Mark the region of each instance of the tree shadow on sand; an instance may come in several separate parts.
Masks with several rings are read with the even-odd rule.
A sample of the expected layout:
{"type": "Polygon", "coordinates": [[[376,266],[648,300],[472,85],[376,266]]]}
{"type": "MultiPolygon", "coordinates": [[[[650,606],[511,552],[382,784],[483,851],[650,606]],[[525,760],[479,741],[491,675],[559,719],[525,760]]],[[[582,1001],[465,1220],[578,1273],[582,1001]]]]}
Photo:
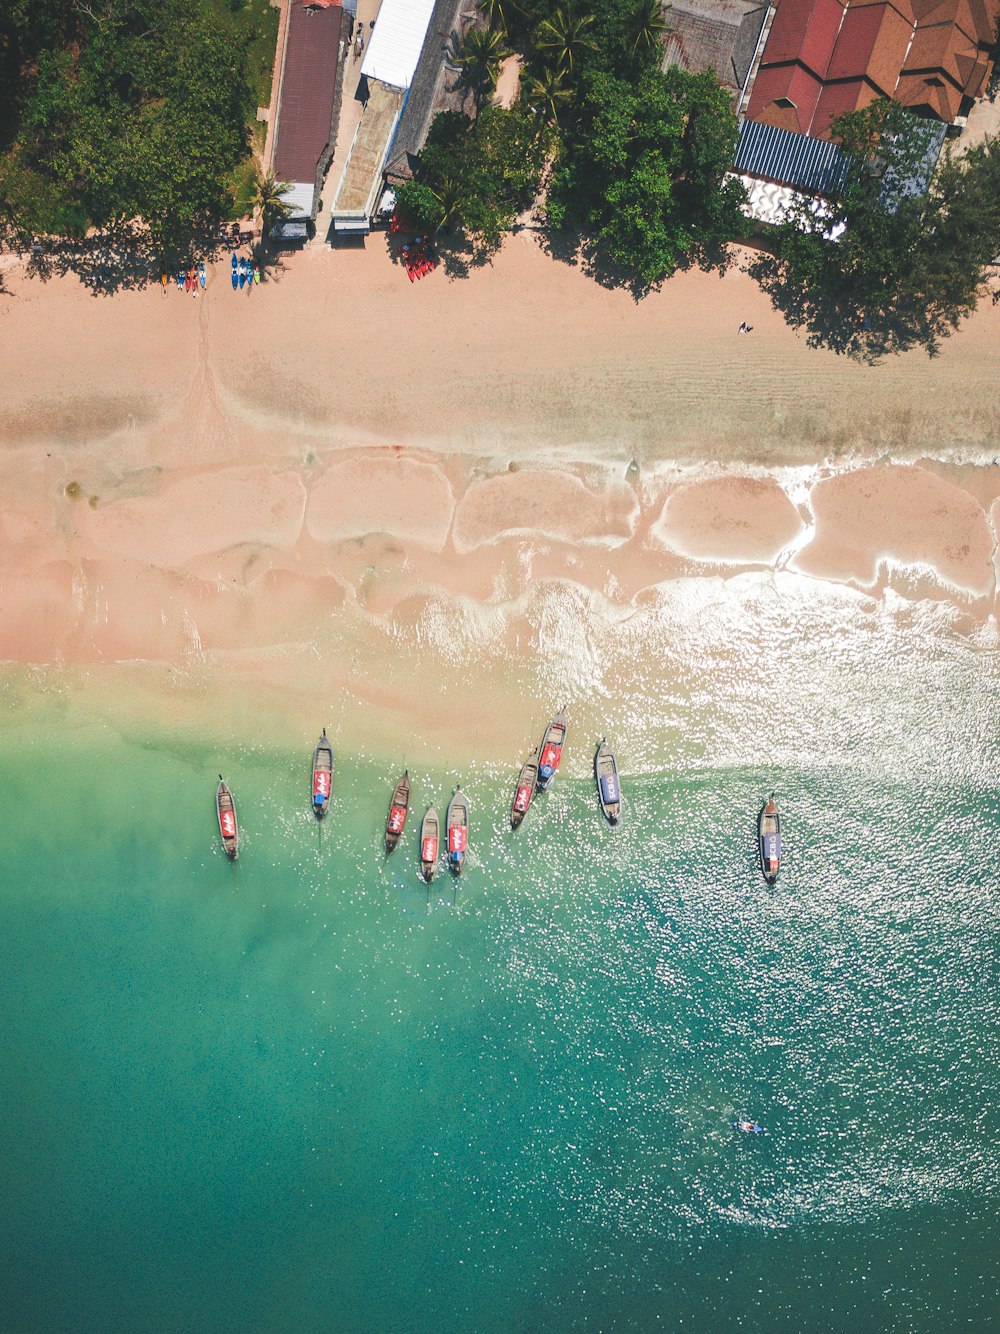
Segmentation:
{"type": "MultiPolygon", "coordinates": [[[[205,228],[193,234],[184,251],[163,256],[140,228],[126,226],[79,239],[50,238],[26,244],[22,249],[26,273],[43,281],[72,274],[96,297],[143,289],[161,282],[164,274],[172,285],[178,273],[185,273],[192,264],[216,262],[234,250],[247,246],[247,235],[237,223],[205,228]]],[[[257,244],[252,251],[264,277],[275,281],[285,269],[280,253],[268,245],[257,244]]]]}
{"type": "Polygon", "coordinates": [[[932,358],[940,352],[942,342],[955,331],[971,311],[960,305],[949,309],[938,305],[929,305],[908,296],[884,294],[877,309],[872,302],[866,303],[850,292],[817,289],[793,280],[780,259],[763,249],[743,267],[770,300],[773,307],[793,330],[804,333],[808,347],[831,350],[867,365],[876,365],[887,357],[920,347],[932,358]]]}
{"type": "Polygon", "coordinates": [[[550,258],[580,269],[598,285],[609,290],[626,290],[636,303],[659,289],[675,275],[693,269],[718,273],[721,277],[736,261],[735,253],[730,245],[721,243],[698,247],[682,258],[672,272],[652,282],[646,282],[631,269],[616,261],[599,239],[567,230],[546,229],[539,227],[540,246],[550,258]]]}

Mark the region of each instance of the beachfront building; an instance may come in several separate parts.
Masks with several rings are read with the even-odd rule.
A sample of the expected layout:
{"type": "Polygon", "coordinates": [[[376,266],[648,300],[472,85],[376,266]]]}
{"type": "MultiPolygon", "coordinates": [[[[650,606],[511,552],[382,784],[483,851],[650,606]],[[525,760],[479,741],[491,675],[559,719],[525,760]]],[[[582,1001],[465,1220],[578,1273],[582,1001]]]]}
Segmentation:
{"type": "Polygon", "coordinates": [[[412,179],[419,155],[424,146],[431,123],[443,110],[468,111],[468,89],[459,81],[460,70],[448,61],[448,50],[460,43],[463,0],[436,0],[422,50],[384,166],[384,176],[390,191],[401,182],[412,179]]]}
{"type": "Polygon", "coordinates": [[[272,231],[273,240],[304,241],[315,219],[321,181],[331,156],[336,134],[337,74],[344,15],[341,0],[287,0],[276,60],[276,94],[272,101],[275,123],[270,138],[269,166],[277,180],[289,183],[282,197],[289,208],[288,216],[272,231]]]}
{"type": "Polygon", "coordinates": [[[1000,17],[1000,0],[776,0],[745,98],[747,114],[741,122],[733,169],[749,192],[749,214],[766,224],[780,221],[794,193],[821,200],[842,181],[849,162],[830,136],[831,122],[842,113],[862,109],[879,98],[893,98],[927,123],[925,159],[911,181],[896,184],[901,193],[922,192],[931,176],[949,127],[961,128],[972,102],[986,88],[991,68],[990,53],[1000,17]]]}
{"type": "MultiPolygon", "coordinates": [[[[383,0],[361,68],[362,114],[334,197],[332,216],[334,233],[366,235],[384,190],[384,170],[428,36],[436,0],[383,0]]],[[[436,44],[433,31],[430,44],[436,44]]],[[[441,63],[443,55],[434,56],[441,63]]]]}
{"type": "Polygon", "coordinates": [[[746,110],[754,122],[821,139],[828,138],[831,122],[845,112],[861,109],[880,97],[892,98],[918,115],[961,126],[973,102],[985,90],[991,66],[990,57],[1000,17],[1000,0],[779,0],[746,110]]]}
{"type": "Polygon", "coordinates": [[[664,37],[664,67],[676,66],[692,72],[713,70],[722,86],[729,90],[737,107],[754,65],[766,21],[773,7],[769,0],[668,0],[663,11],[667,27],[664,37]]]}

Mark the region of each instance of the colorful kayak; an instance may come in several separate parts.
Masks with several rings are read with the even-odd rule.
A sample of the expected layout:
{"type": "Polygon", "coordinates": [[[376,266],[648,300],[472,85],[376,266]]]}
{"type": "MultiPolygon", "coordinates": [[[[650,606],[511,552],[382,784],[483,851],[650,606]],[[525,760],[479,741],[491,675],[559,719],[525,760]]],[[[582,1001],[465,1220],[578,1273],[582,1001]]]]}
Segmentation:
{"type": "Polygon", "coordinates": [[[537,786],[539,790],[547,790],[550,786],[561,761],[563,748],[568,728],[567,714],[565,707],[547,726],[540,749],[537,786]]]}
{"type": "Polygon", "coordinates": [[[387,818],[385,834],[385,852],[387,857],[393,852],[399,841],[404,829],[408,811],[410,784],[407,770],[402,776],[394,790],[387,818]]]}
{"type": "Polygon", "coordinates": [[[239,288],[241,289],[245,286],[247,277],[247,267],[245,257],[240,257],[238,271],[238,278],[239,288]]]}
{"type": "Polygon", "coordinates": [[[762,871],[766,882],[773,887],[779,876],[781,853],[780,818],[772,793],[759,814],[758,823],[758,837],[762,871]]]}
{"type": "Polygon", "coordinates": [[[312,765],[312,807],[317,819],[322,819],[327,812],[331,800],[334,760],[332,747],[326,736],[326,729],[324,728],[314,750],[312,765]]]}
{"type": "Polygon", "coordinates": [[[239,854],[239,832],[234,800],[232,793],[220,774],[216,797],[217,813],[221,840],[225,853],[230,860],[235,861],[239,854]]]}
{"type": "Polygon", "coordinates": [[[185,284],[185,274],[183,270],[178,270],[176,277],[178,289],[183,291],[185,284]]]}
{"type": "Polygon", "coordinates": [[[433,806],[428,808],[422,821],[420,847],[421,871],[424,879],[428,884],[432,880],[437,864],[439,849],[439,836],[440,828],[438,814],[433,806]]]}
{"type": "Polygon", "coordinates": [[[206,288],[207,276],[204,262],[200,262],[198,266],[198,276],[199,284],[202,289],[206,288]]]}
{"type": "Polygon", "coordinates": [[[511,826],[514,831],[520,826],[529,807],[534,794],[538,771],[538,765],[537,761],[538,751],[536,746],[529,758],[522,767],[517,782],[511,808],[511,826]]]}
{"type": "Polygon", "coordinates": [[[232,252],[231,262],[232,278],[232,284],[233,290],[237,290],[239,285],[238,266],[238,258],[236,252],[232,252]]]}
{"type": "Polygon", "coordinates": [[[448,806],[446,818],[448,862],[451,870],[456,876],[461,873],[467,852],[469,811],[468,800],[458,786],[448,806]]]}
{"type": "Polygon", "coordinates": [[[254,261],[252,268],[253,281],[255,285],[259,285],[261,280],[260,270],[258,264],[254,261]]]}

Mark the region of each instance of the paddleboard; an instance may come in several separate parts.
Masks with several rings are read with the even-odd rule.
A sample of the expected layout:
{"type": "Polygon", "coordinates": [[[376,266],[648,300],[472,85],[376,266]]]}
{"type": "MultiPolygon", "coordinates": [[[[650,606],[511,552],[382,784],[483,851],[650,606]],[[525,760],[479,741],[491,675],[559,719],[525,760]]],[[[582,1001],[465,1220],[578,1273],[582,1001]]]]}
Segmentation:
{"type": "Polygon", "coordinates": [[[238,260],[236,252],[232,252],[232,259],[231,263],[232,267],[232,283],[233,291],[237,289],[239,284],[238,275],[238,260]]]}

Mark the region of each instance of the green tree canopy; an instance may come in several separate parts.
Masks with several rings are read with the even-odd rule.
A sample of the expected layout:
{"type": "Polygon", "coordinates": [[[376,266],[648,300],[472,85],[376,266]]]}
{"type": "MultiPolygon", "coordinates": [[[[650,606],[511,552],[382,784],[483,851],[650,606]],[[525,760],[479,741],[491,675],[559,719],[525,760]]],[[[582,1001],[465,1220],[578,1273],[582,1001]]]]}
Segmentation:
{"type": "Polygon", "coordinates": [[[508,51],[503,27],[486,27],[470,26],[466,31],[457,49],[452,55],[452,60],[461,69],[461,83],[473,92],[477,111],[487,95],[492,94],[497,85],[501,63],[508,51]]]}
{"type": "Polygon", "coordinates": [[[635,82],[597,71],[582,81],[577,102],[578,119],[566,143],[549,193],[549,218],[555,225],[579,228],[592,243],[598,267],[614,267],[639,290],[652,288],[689,259],[721,261],[725,242],[744,233],[743,188],[723,178],[731,164],[737,127],[728,96],[712,75],[647,67],[635,82]]]}
{"type": "MultiPolygon", "coordinates": [[[[161,252],[184,250],[198,225],[225,215],[229,207],[226,176],[248,151],[247,122],[252,100],[247,74],[248,34],[222,25],[208,8],[191,0],[95,0],[66,10],[57,4],[45,30],[16,16],[20,60],[30,48],[34,62],[17,105],[17,151],[22,167],[77,204],[93,224],[107,228],[141,219],[161,252]]],[[[46,218],[35,209],[39,229],[46,218]]],[[[16,0],[18,12],[28,7],[16,0]]]]}
{"type": "Polygon", "coordinates": [[[454,226],[470,235],[481,258],[496,250],[519,212],[534,199],[545,155],[545,142],[536,118],[523,108],[506,109],[487,104],[475,122],[455,112],[443,112],[434,121],[422,154],[416,181],[404,183],[397,192],[398,206],[419,230],[435,231],[444,226],[454,226]]]}
{"type": "Polygon", "coordinates": [[[992,263],[1000,252],[1000,140],[987,140],[961,156],[944,153],[925,192],[918,183],[925,181],[930,126],[891,102],[880,102],[834,121],[833,131],[852,161],[845,183],[820,210],[805,200],[797,201],[771,238],[771,254],[760,257],[750,269],[791,324],[807,331],[809,341],[868,361],[918,344],[934,355],[940,344],[976,306],[992,263]]]}

